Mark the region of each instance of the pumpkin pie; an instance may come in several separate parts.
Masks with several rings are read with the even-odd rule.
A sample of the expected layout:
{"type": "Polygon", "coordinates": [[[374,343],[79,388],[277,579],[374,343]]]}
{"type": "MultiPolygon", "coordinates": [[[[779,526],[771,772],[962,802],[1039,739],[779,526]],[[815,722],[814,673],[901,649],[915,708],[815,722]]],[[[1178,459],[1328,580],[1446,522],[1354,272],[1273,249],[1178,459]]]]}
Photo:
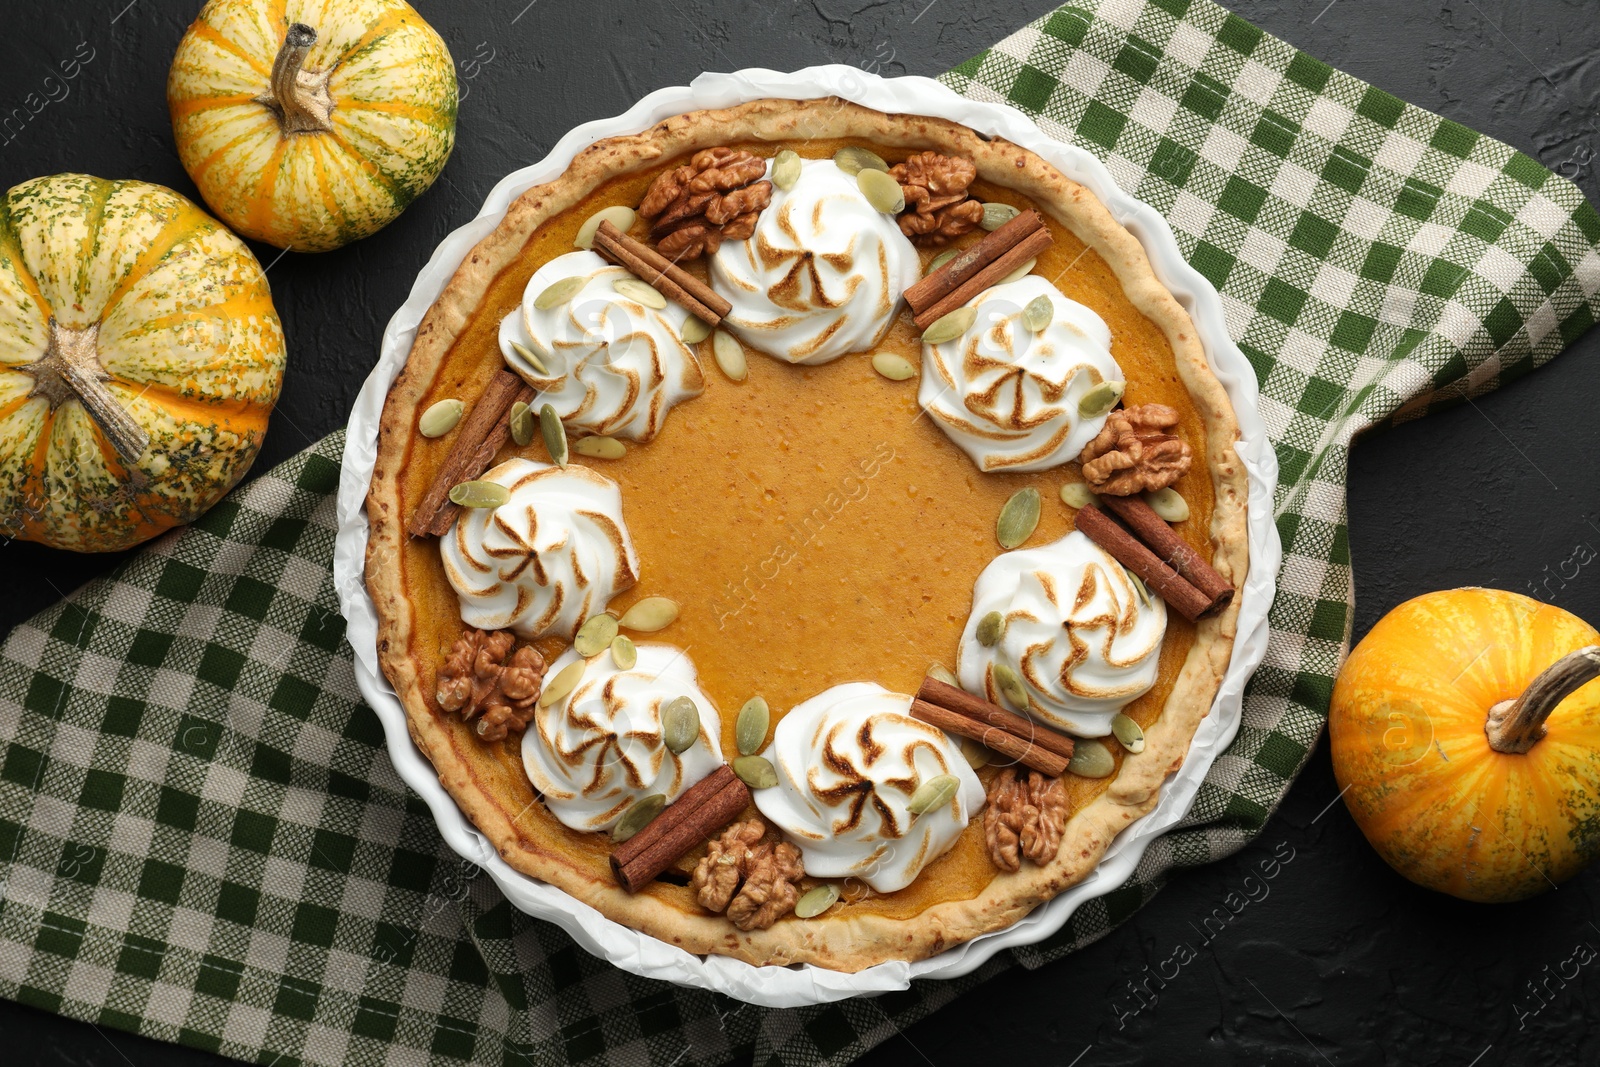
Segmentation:
{"type": "Polygon", "coordinates": [[[1157,280],[1138,240],[1087,190],[1029,151],[944,120],[887,114],[834,100],[766,101],[683,115],[583,150],[559,178],[524,192],[463,262],[425,318],[385,405],[369,498],[368,586],[379,611],[381,665],[406,708],[410,733],[462,809],[514,869],[558,887],[617,922],[695,953],[854,971],[889,960],[917,960],[1012,923],[1094,871],[1119,831],[1151,810],[1214,700],[1230,656],[1247,557],[1244,480],[1235,417],[1183,307],[1157,280]]]}

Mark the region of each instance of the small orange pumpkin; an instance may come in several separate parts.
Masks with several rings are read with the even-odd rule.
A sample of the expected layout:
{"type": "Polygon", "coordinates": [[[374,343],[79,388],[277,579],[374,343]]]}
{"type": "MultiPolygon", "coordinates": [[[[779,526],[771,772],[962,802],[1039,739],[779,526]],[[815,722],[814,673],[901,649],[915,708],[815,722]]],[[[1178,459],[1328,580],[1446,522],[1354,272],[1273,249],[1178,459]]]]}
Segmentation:
{"type": "Polygon", "coordinates": [[[1477,587],[1431,593],[1404,603],[1385,616],[1350,655],[1335,684],[1330,715],[1330,737],[1334,770],[1347,806],[1369,841],[1393,868],[1416,883],[1463,899],[1484,902],[1514,901],[1536,895],[1572,876],[1600,855],[1600,680],[1600,632],[1570,613],[1519,594],[1477,587]]]}

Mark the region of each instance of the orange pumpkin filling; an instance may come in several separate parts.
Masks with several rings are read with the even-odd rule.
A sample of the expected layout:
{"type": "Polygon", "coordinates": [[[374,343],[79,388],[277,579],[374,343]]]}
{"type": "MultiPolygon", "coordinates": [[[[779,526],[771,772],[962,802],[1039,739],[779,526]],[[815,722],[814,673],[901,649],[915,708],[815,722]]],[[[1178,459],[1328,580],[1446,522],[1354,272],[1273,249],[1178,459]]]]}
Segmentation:
{"type": "MultiPolygon", "coordinates": [[[[708,378],[705,393],[674,408],[658,438],[614,461],[572,456],[620,484],[625,519],[642,563],[641,581],[611,604],[619,611],[644,596],[667,595],[682,604],[681,618],[657,635],[633,635],[685,649],[722,717],[724,752],[734,752],[733,717],[750,695],[765,695],[775,717],[836,683],[874,681],[893,691],[913,693],[932,662],[952,667],[976,578],[996,554],[995,521],[1002,505],[1017,489],[1034,485],[1046,499],[1044,514],[1028,545],[1042,545],[1073,530],[1073,513],[1058,498],[1061,485],[1080,480],[1076,462],[1040,474],[985,474],[917,407],[916,380],[892,383],[874,372],[867,353],[812,367],[790,366],[750,350],[748,380],[734,384],[716,370],[708,341],[697,346],[708,378]]],[[[1181,412],[1179,433],[1195,452],[1194,468],[1175,487],[1190,503],[1190,517],[1175,528],[1208,559],[1213,498],[1201,418],[1176,371],[1172,351],[1160,329],[1132,308],[1110,266],[1044,211],[1055,240],[1033,271],[1100,315],[1112,329],[1112,353],[1128,379],[1126,404],[1160,402],[1181,412]]],[[[581,222],[602,206],[637,203],[659,168],[607,182],[572,210],[538,228],[515,261],[501,272],[449,353],[419,411],[444,398],[475,398],[502,363],[496,338],[500,320],[518,306],[528,279],[537,267],[570,250],[581,222]]],[[[609,881],[610,839],[567,829],[539,802],[522,768],[519,737],[488,746],[434,705],[482,790],[514,812],[524,849],[557,852],[593,865],[596,876],[609,881]]],[[[417,618],[410,649],[431,705],[438,666],[463,627],[433,539],[410,539],[398,563],[417,618]]],[[[998,873],[985,851],[981,820],[975,818],[953,848],[897,893],[848,896],[850,907],[906,919],[939,902],[970,899],[998,873]]],[[[1155,687],[1124,710],[1146,727],[1158,716],[1194,638],[1193,626],[1171,612],[1155,687]]],[[[409,517],[450,450],[449,436],[436,440],[411,437],[400,478],[401,514],[409,517]]],[[[921,366],[919,332],[904,308],[877,350],[897,353],[921,366]]],[[[670,875],[642,890],[688,911],[700,911],[687,888],[670,875]]],[[[1066,778],[1073,811],[1090,802],[1110,781],[1066,778]]],[[[977,182],[971,194],[1023,208],[1037,206],[1010,191],[977,182]]],[[[838,145],[812,141],[792,146],[804,157],[827,158],[838,145]]],[[[502,452],[547,462],[542,444],[502,452]]],[[[786,145],[748,145],[765,156],[786,145]]],[[[552,657],[563,645],[551,640],[539,646],[552,657]]],[[[701,849],[677,865],[686,874],[701,849]]]]}

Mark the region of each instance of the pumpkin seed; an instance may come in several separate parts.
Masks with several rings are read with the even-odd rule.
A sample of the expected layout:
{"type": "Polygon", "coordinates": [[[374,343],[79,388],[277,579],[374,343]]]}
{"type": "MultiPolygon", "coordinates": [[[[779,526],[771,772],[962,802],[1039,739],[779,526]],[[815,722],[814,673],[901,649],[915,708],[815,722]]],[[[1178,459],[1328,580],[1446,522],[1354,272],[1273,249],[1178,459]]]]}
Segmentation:
{"type": "Polygon", "coordinates": [[[619,635],[612,640],[610,648],[612,658],[617,668],[623,671],[631,670],[637,664],[637,649],[635,643],[625,635],[619,635]]]}
{"type": "Polygon", "coordinates": [[[960,750],[967,763],[974,769],[982,768],[990,762],[991,755],[990,750],[978,742],[967,738],[961,738],[960,743],[960,750]]]}
{"type": "Polygon", "coordinates": [[[742,755],[753,755],[763,747],[770,723],[770,712],[768,704],[763,697],[757,695],[746,702],[737,716],[735,733],[737,750],[742,755]]]}
{"type": "Polygon", "coordinates": [[[674,754],[680,754],[688,750],[699,737],[701,724],[700,714],[694,701],[689,696],[679,696],[668,702],[662,710],[663,738],[666,747],[674,754]]]}
{"type": "Polygon", "coordinates": [[[924,275],[926,276],[934,274],[958,255],[963,249],[951,248],[935,256],[930,262],[924,275]]]}
{"type": "Polygon", "coordinates": [[[1030,707],[1027,692],[1020,678],[1008,664],[996,662],[991,668],[995,682],[1002,695],[1019,710],[1026,710],[1030,707]]]}
{"type": "Polygon", "coordinates": [[[616,618],[608,613],[601,613],[591,617],[581,626],[574,639],[573,647],[582,656],[588,658],[598,655],[609,647],[613,639],[617,636],[618,626],[616,618]]]}
{"type": "Polygon", "coordinates": [[[1097,418],[1109,412],[1122,397],[1126,383],[1119,381],[1102,381],[1084,394],[1079,403],[1079,413],[1082,418],[1088,419],[1097,418]]]}
{"type": "Polygon", "coordinates": [[[987,202],[982,205],[983,209],[982,218],[980,224],[983,229],[991,232],[998,229],[1020,214],[1020,210],[1013,206],[1001,203],[987,202]]]}
{"type": "Polygon", "coordinates": [[[461,507],[474,508],[496,508],[506,503],[509,498],[509,490],[504,486],[491,481],[478,480],[459,483],[452,487],[448,495],[450,500],[461,507]]]}
{"type": "Polygon", "coordinates": [[[971,307],[962,307],[954,310],[934,321],[923,333],[922,342],[929,345],[937,345],[956,339],[962,335],[975,323],[977,315],[976,309],[971,307]]]}
{"type": "Polygon", "coordinates": [[[642,830],[659,815],[666,805],[666,797],[662,794],[650,794],[641,798],[629,807],[613,826],[611,832],[613,842],[620,843],[630,839],[642,830]]]}
{"type": "Polygon", "coordinates": [[[959,778],[950,774],[941,774],[926,780],[914,792],[908,804],[908,811],[913,815],[919,815],[938,810],[948,804],[955,797],[960,785],[959,778]]]}
{"type": "Polygon", "coordinates": [[[703,341],[710,335],[712,327],[703,320],[691,315],[686,319],[680,332],[680,336],[684,343],[692,345],[703,341]]]}
{"type": "Polygon", "coordinates": [[[872,358],[872,365],[874,370],[883,377],[892,381],[905,381],[916,375],[915,368],[910,361],[899,355],[890,353],[879,353],[872,358]]]}
{"type": "Polygon", "coordinates": [[[1031,332],[1038,334],[1048,327],[1053,320],[1054,314],[1054,305],[1047,294],[1041,294],[1031,300],[1024,308],[1022,314],[1022,320],[1024,324],[1031,332]]]}
{"type": "Polygon", "coordinates": [[[1037,257],[1027,261],[1002,279],[996,284],[1004,284],[1017,281],[1029,275],[1037,264],[1037,257]]]}
{"type": "Polygon", "coordinates": [[[932,663],[926,671],[926,676],[955,687],[959,687],[959,682],[953,672],[940,663],[932,663]]]}
{"type": "Polygon", "coordinates": [[[792,150],[784,149],[774,157],[771,167],[770,176],[771,183],[780,190],[786,191],[792,188],[798,180],[802,167],[801,160],[797,153],[792,150]]]}
{"type": "Polygon", "coordinates": [[[854,176],[865,170],[887,172],[889,168],[887,163],[875,153],[867,149],[855,146],[847,146],[838,150],[833,157],[834,163],[847,174],[854,176]]]}
{"type": "Polygon", "coordinates": [[[624,205],[613,205],[595,212],[580,227],[575,237],[574,246],[580,249],[592,250],[596,232],[602,222],[609,221],[621,232],[626,233],[633,225],[636,219],[636,211],[624,205]]]}
{"type": "Polygon", "coordinates": [[[1084,483],[1064,483],[1060,489],[1060,499],[1068,506],[1075,509],[1079,509],[1099,502],[1098,496],[1084,483]]]}
{"type": "Polygon", "coordinates": [[[458,399],[447,399],[436,402],[425,411],[419,420],[418,429],[424,438],[437,438],[447,433],[457,425],[461,418],[465,407],[464,402],[458,399]]]}
{"type": "Polygon", "coordinates": [[[806,919],[816,917],[826,911],[838,901],[841,892],[836,883],[825,883],[813,887],[801,896],[796,903],[794,913],[797,918],[806,919]]]}
{"type": "Polygon", "coordinates": [[[900,184],[888,173],[882,170],[864,169],[857,174],[858,187],[870,205],[879,212],[893,215],[905,210],[905,198],[900,184]]]}
{"type": "Polygon", "coordinates": [[[1080,740],[1075,743],[1074,753],[1068,763],[1067,772],[1086,778],[1098,779],[1110,776],[1115,771],[1115,761],[1110,751],[1105,744],[1097,740],[1080,740]]]}
{"type": "Polygon", "coordinates": [[[778,782],[776,770],[772,763],[763,757],[755,755],[743,755],[735,758],[730,765],[734,772],[750,789],[762,789],[774,787],[778,782]]]}
{"type": "Polygon", "coordinates": [[[622,458],[626,452],[626,447],[620,440],[607,436],[592,436],[579,439],[573,447],[579,453],[586,456],[611,460],[622,458]]]}
{"type": "Polygon", "coordinates": [[[568,458],[568,444],[564,426],[552,405],[547,403],[542,406],[539,412],[539,424],[542,437],[551,458],[561,467],[565,468],[568,458]]]}
{"type": "Polygon", "coordinates": [[[573,276],[556,281],[544,289],[535,299],[534,306],[536,310],[548,310],[567,303],[574,297],[588,280],[582,276],[573,276]]]}
{"type": "Polygon", "coordinates": [[[952,774],[937,774],[917,787],[917,792],[910,794],[910,803],[905,808],[917,817],[935,811],[955,799],[955,790],[962,788],[962,780],[952,774]]]}
{"type": "Polygon", "coordinates": [[[1038,524],[1042,508],[1041,496],[1036,488],[1027,487],[1014,494],[1002,508],[997,523],[997,538],[1002,547],[1008,550],[1018,547],[1032,535],[1038,524]]]}
{"type": "Polygon", "coordinates": [[[633,277],[624,277],[613,282],[613,288],[617,293],[646,307],[659,310],[667,306],[667,299],[656,289],[640,279],[633,277]]]}
{"type": "Polygon", "coordinates": [[[1125,714],[1118,713],[1111,722],[1112,732],[1120,744],[1129,752],[1133,754],[1141,753],[1145,747],[1145,735],[1139,724],[1125,714]]]}
{"type": "Polygon", "coordinates": [[[638,661],[638,646],[634,644],[634,638],[627,637],[626,633],[620,633],[611,639],[611,660],[618,670],[632,670],[638,661]]]}
{"type": "Polygon", "coordinates": [[[539,707],[547,707],[567,697],[575,688],[582,678],[588,662],[581,657],[556,674],[545,686],[538,699],[539,707]]]}
{"type": "Polygon", "coordinates": [[[515,352],[531,366],[540,376],[549,376],[549,371],[542,355],[534,350],[536,346],[526,346],[515,341],[511,341],[511,346],[515,352]]]}
{"type": "Polygon", "coordinates": [[[679,616],[679,605],[671,599],[660,596],[651,596],[638,601],[623,614],[619,622],[620,627],[638,632],[656,632],[669,625],[679,616]]]}
{"type": "Polygon", "coordinates": [[[979,643],[984,647],[993,647],[1003,638],[1006,628],[1006,621],[1004,615],[998,611],[991,611],[981,618],[976,628],[975,635],[979,643]]]}
{"type": "Polygon", "coordinates": [[[718,366],[729,379],[735,382],[741,382],[746,379],[748,372],[747,360],[742,345],[733,335],[719,330],[712,335],[713,355],[718,366]]]}
{"type": "Polygon", "coordinates": [[[1189,518],[1190,510],[1184,497],[1170,486],[1156,491],[1144,494],[1145,501],[1157,515],[1167,522],[1181,522],[1189,518]]]}
{"type": "Polygon", "coordinates": [[[1133,572],[1124,569],[1138,597],[1143,605],[1148,608],[1154,606],[1154,598],[1145,581],[1133,572]]]}
{"type": "Polygon", "coordinates": [[[535,417],[527,402],[515,401],[510,412],[509,425],[514,443],[519,447],[527,447],[533,439],[535,423],[535,417]]]}

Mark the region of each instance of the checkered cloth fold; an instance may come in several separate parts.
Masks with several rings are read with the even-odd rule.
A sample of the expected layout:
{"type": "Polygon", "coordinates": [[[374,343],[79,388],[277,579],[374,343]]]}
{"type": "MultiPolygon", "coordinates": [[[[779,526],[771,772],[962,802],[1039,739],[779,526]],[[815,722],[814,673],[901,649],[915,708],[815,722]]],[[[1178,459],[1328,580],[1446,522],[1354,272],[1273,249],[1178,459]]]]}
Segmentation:
{"type": "Polygon", "coordinates": [[[1341,74],[1205,0],[1092,0],[1054,12],[945,76],[959,92],[1018,105],[1052,134],[1094,150],[1124,187],[1166,214],[1188,259],[1222,291],[1231,330],[1257,371],[1281,473],[1274,509],[1286,552],[1266,661],[1249,686],[1239,738],[1212,769],[1188,819],[1148,850],[1129,883],[1080,909],[1054,939],[998,958],[970,978],[817,1009],[771,1012],[632,976],[591,959],[556,928],[524,917],[442,843],[427,813],[392,771],[376,717],[359,702],[331,580],[338,434],[238,491],[192,528],[168,537],[13,632],[0,651],[0,995],[84,1019],[269,1064],[584,1063],[716,1064],[753,1049],[760,1064],[842,1063],[1012,962],[1036,967],[1099,937],[1154,895],[1167,871],[1228,855],[1260,830],[1316,740],[1348,632],[1352,597],[1343,490],[1349,440],[1364,427],[1484,392],[1552,357],[1595,321],[1600,219],[1575,188],[1524,155],[1341,74]]]}

